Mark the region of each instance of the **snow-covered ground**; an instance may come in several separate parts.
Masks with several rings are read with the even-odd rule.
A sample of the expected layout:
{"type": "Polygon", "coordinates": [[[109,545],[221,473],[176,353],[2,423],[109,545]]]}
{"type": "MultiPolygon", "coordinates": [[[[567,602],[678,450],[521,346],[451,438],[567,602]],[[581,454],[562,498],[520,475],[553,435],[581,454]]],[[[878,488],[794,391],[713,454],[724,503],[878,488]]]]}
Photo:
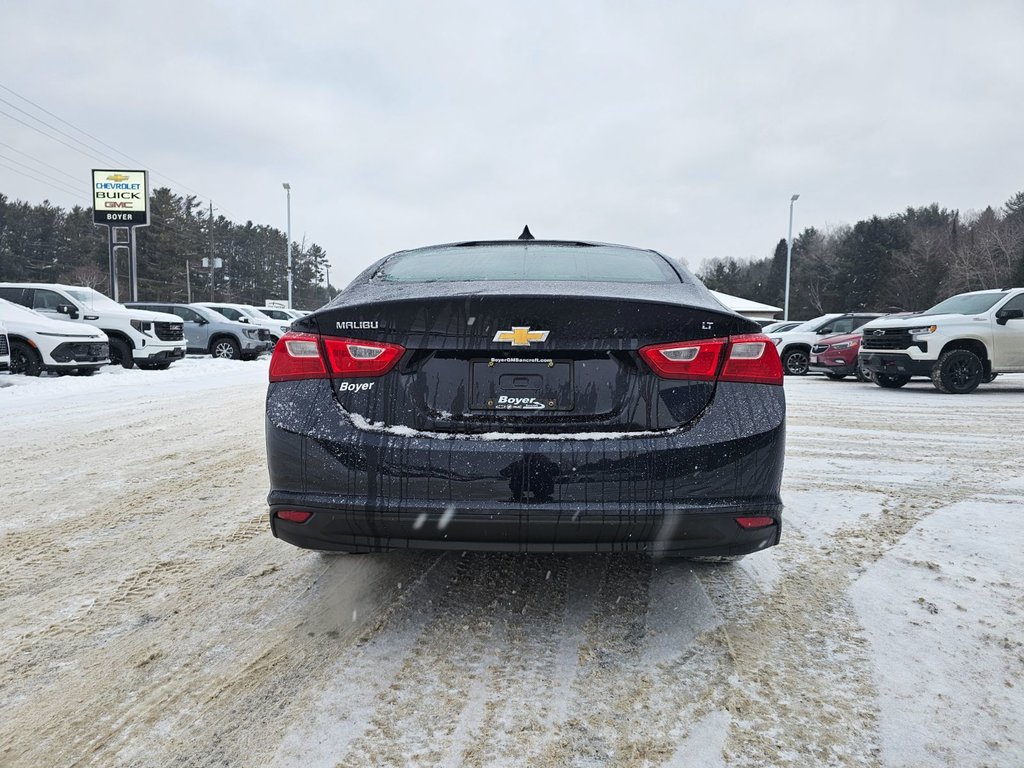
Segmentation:
{"type": "Polygon", "coordinates": [[[1024,536],[1018,523],[1023,513],[1024,376],[1005,376],[967,397],[943,396],[923,381],[897,391],[815,377],[787,379],[789,418],[783,545],[721,568],[641,557],[400,554],[326,558],[271,539],[265,517],[266,473],[262,429],[267,364],[189,358],[162,372],[106,370],[91,378],[0,378],[0,643],[0,765],[65,765],[828,766],[1024,766],[1024,536]]]}

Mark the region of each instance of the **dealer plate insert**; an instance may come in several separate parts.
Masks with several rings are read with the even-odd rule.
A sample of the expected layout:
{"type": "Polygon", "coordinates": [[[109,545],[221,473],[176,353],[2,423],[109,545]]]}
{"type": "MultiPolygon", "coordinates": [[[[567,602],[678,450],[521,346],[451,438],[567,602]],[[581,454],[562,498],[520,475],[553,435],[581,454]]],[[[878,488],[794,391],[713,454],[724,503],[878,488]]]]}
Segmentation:
{"type": "Polygon", "coordinates": [[[539,412],[544,411],[568,411],[574,408],[574,370],[572,360],[557,360],[550,358],[485,358],[470,361],[470,410],[539,412]]]}

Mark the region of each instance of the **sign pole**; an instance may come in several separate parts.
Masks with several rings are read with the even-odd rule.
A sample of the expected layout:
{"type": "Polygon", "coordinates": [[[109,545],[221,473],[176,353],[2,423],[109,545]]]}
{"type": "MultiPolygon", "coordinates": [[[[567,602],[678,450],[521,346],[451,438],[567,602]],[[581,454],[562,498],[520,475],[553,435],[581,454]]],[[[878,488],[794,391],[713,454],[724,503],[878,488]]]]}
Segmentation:
{"type": "Polygon", "coordinates": [[[113,232],[113,227],[108,227],[109,280],[109,290],[110,296],[115,302],[119,302],[119,286],[117,256],[113,232]]]}

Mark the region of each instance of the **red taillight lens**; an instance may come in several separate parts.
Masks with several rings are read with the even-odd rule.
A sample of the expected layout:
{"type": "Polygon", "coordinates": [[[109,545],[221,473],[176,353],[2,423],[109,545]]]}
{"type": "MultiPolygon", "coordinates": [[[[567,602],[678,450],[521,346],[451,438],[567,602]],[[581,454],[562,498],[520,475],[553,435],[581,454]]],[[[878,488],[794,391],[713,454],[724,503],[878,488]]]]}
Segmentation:
{"type": "Polygon", "coordinates": [[[294,332],[288,332],[278,342],[272,355],[269,372],[269,381],[274,382],[309,379],[327,378],[327,372],[320,351],[320,336],[294,332]]]}
{"type": "Polygon", "coordinates": [[[362,377],[383,375],[393,368],[405,351],[401,345],[380,342],[331,337],[323,337],[326,354],[332,376],[337,377],[362,377]]]}
{"type": "Polygon", "coordinates": [[[654,345],[641,348],[638,352],[659,377],[672,379],[703,380],[714,380],[718,371],[722,350],[728,340],[719,338],[714,339],[654,345]]]}
{"type": "Polygon", "coordinates": [[[306,379],[380,376],[391,370],[405,351],[402,346],[383,342],[359,340],[293,332],[288,332],[280,340],[275,348],[271,361],[269,376],[271,382],[289,381],[306,379]]]}
{"type": "Polygon", "coordinates": [[[775,521],[772,517],[764,516],[746,516],[736,518],[736,522],[744,529],[755,529],[767,527],[773,525],[775,521]]]}
{"type": "Polygon", "coordinates": [[[713,381],[717,378],[723,381],[782,385],[783,381],[783,371],[777,350],[768,337],[758,334],[654,345],[641,348],[638,352],[656,374],[662,378],[713,381]],[[725,357],[719,374],[723,353],[725,357]]]}
{"type": "Polygon", "coordinates": [[[285,510],[276,512],[277,518],[290,522],[299,523],[304,523],[312,516],[312,512],[302,511],[285,510]]]}
{"type": "Polygon", "coordinates": [[[783,385],[783,370],[777,349],[767,336],[759,334],[731,336],[728,355],[720,377],[721,381],[726,381],[783,385]]]}

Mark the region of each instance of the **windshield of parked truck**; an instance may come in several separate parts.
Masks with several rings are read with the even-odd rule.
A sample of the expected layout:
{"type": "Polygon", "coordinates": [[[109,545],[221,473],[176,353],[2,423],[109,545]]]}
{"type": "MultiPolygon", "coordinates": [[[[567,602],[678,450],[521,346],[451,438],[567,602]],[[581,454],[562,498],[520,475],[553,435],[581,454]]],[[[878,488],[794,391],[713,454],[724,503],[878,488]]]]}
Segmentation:
{"type": "Polygon", "coordinates": [[[1006,292],[995,292],[993,293],[978,293],[957,295],[943,301],[922,313],[927,315],[940,314],[951,314],[972,315],[984,313],[999,301],[1006,297],[1006,292]]]}
{"type": "Polygon", "coordinates": [[[120,310],[124,309],[123,305],[119,304],[103,294],[90,288],[70,288],[65,290],[71,297],[80,302],[87,307],[95,309],[120,310]]]}

